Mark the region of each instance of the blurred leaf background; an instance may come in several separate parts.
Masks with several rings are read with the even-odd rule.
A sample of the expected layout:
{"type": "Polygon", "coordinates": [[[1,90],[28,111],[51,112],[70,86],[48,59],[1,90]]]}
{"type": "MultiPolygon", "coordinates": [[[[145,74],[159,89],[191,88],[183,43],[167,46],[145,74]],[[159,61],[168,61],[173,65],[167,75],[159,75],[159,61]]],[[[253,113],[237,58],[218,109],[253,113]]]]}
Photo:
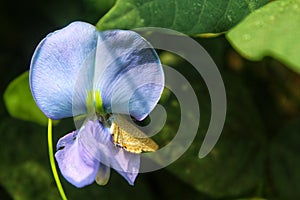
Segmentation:
{"type": "MultiPolygon", "coordinates": [[[[279,0],[275,1],[257,0],[243,0],[239,1],[221,0],[206,1],[202,0],[120,0],[116,2],[112,0],[49,0],[43,1],[29,0],[27,1],[0,1],[0,74],[1,80],[0,89],[2,96],[0,100],[0,200],[59,199],[48,161],[45,119],[35,105],[30,95],[26,72],[29,68],[31,57],[36,46],[48,33],[63,27],[75,20],[82,20],[96,25],[100,30],[117,28],[128,29],[146,26],[156,26],[174,29],[190,35],[208,51],[221,72],[225,85],[227,94],[228,110],[224,129],[218,143],[210,154],[202,159],[198,159],[198,152],[207,129],[210,117],[210,101],[207,89],[201,77],[188,62],[168,52],[159,51],[162,62],[174,68],[184,75],[191,83],[199,100],[201,113],[201,123],[197,136],[188,151],[178,160],[166,168],[158,171],[139,175],[133,188],[114,171],[108,185],[103,187],[93,184],[82,189],[77,189],[60,177],[69,199],[176,199],[298,199],[300,195],[300,155],[300,69],[298,52],[300,48],[300,0],[279,0]]],[[[161,100],[168,113],[167,123],[160,133],[154,137],[160,145],[165,145],[172,139],[180,121],[180,110],[177,98],[166,89],[161,100]]],[[[54,141],[75,128],[72,119],[66,119],[54,126],[54,141]]]]}

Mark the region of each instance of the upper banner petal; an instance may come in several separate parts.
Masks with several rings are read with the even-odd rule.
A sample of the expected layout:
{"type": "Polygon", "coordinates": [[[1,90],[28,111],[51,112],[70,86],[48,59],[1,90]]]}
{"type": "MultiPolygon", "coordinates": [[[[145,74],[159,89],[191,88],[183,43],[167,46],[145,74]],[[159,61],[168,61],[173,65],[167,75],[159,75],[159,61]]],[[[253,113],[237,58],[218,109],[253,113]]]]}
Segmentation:
{"type": "Polygon", "coordinates": [[[30,71],[30,84],[33,96],[37,104],[40,108],[49,118],[58,119],[74,115],[73,111],[77,114],[81,114],[86,112],[86,100],[87,90],[92,88],[94,68],[95,55],[97,43],[97,32],[94,26],[83,22],[75,22],[62,29],[49,34],[45,39],[43,39],[36,49],[31,62],[30,71]]]}
{"type": "Polygon", "coordinates": [[[164,87],[164,77],[162,67],[159,59],[153,47],[139,35],[132,31],[112,30],[114,31],[108,31],[100,32],[98,36],[98,40],[95,65],[94,90],[98,90],[101,91],[103,106],[106,112],[129,114],[139,120],[145,118],[152,110],[158,101],[164,87]]]}

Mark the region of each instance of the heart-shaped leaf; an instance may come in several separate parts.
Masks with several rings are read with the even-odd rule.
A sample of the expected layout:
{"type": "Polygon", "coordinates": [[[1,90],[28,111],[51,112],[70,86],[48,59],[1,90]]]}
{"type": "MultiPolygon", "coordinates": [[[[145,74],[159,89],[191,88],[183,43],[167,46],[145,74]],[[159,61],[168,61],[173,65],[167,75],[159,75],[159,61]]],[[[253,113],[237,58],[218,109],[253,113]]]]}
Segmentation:
{"type": "Polygon", "coordinates": [[[266,56],[270,56],[280,61],[299,73],[300,73],[300,58],[299,54],[300,50],[300,42],[299,38],[300,32],[300,28],[299,24],[300,20],[300,0],[278,0],[270,3],[264,7],[252,13],[243,21],[227,33],[227,38],[240,54],[241,54],[249,60],[258,61],[262,59],[266,56]]]}
{"type": "Polygon", "coordinates": [[[47,118],[37,106],[33,98],[30,90],[29,81],[29,73],[30,72],[26,71],[18,77],[11,82],[7,88],[4,94],[4,99],[6,107],[10,115],[16,118],[37,123],[41,125],[47,125],[47,118]]]}
{"type": "Polygon", "coordinates": [[[211,1],[201,0],[190,0],[188,1],[176,0],[118,0],[113,8],[98,22],[97,26],[99,30],[114,29],[131,29],[139,27],[161,27],[176,30],[191,35],[206,33],[218,33],[226,31],[235,25],[247,15],[268,2],[267,0],[242,0],[238,1],[222,0],[215,0],[211,1]]]}

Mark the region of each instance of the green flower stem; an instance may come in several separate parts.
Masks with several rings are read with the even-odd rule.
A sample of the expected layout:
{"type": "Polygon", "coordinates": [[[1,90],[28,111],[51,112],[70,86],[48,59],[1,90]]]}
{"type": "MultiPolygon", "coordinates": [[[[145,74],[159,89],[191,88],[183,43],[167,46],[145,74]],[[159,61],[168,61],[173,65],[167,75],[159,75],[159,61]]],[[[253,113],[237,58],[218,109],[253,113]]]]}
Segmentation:
{"type": "Polygon", "coordinates": [[[48,150],[50,162],[51,167],[52,171],[57,187],[62,199],[65,200],[67,200],[67,198],[65,194],[58,175],[55,163],[53,151],[52,134],[52,120],[50,119],[48,119],[48,150]]]}

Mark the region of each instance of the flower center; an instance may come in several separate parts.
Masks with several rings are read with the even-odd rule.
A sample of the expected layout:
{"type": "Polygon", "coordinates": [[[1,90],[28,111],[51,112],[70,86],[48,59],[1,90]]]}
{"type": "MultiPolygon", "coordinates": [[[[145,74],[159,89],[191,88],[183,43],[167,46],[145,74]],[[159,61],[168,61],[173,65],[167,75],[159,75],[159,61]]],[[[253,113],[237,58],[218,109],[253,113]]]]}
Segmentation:
{"type": "Polygon", "coordinates": [[[105,113],[103,105],[103,101],[102,100],[100,91],[96,90],[98,91],[89,91],[87,97],[86,102],[88,113],[91,113],[96,112],[97,114],[104,115],[105,113]]]}

